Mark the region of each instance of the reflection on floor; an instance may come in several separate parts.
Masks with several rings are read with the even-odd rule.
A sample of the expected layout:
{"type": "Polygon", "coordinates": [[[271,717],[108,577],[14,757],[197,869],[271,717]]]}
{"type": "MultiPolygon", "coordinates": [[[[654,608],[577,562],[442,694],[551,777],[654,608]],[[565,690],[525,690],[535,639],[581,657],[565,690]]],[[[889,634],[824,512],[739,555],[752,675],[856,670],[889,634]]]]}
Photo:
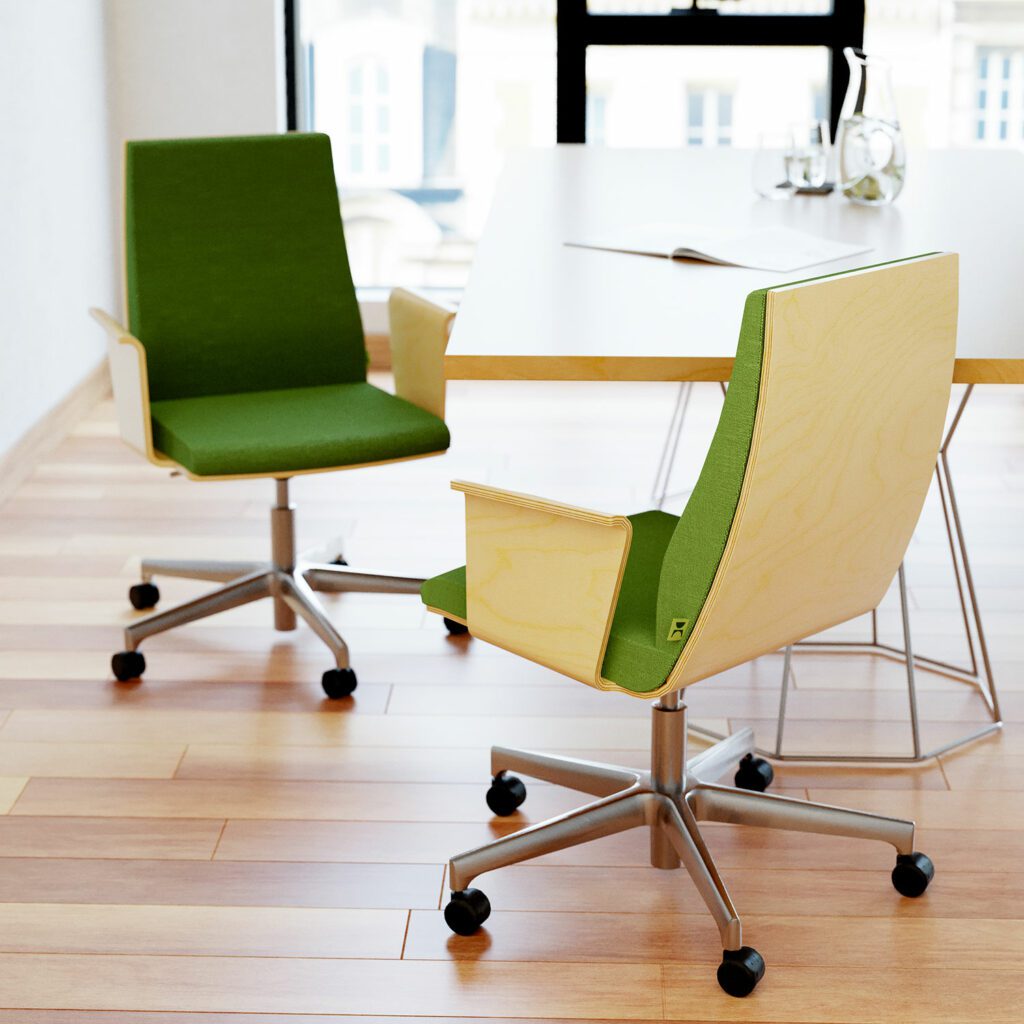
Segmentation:
{"type": "MultiPolygon", "coordinates": [[[[709,827],[710,841],[768,973],[754,996],[740,1004],[716,987],[717,933],[683,874],[647,867],[645,836],[634,832],[486,878],[494,912],[483,934],[454,940],[439,914],[447,857],[495,834],[578,804],[577,795],[534,783],[520,818],[494,824],[483,801],[488,743],[558,749],[642,764],[649,732],[645,702],[591,691],[477,642],[452,639],[413,599],[363,595],[326,600],[351,646],[360,682],[355,699],[329,705],[318,688],[327,655],[309,631],[274,635],[268,605],[249,606],[147,643],[146,683],[118,687],[107,673],[140,554],[250,559],[264,555],[272,486],[265,481],[195,484],[147,465],[116,440],[110,404],[97,408],[0,510],[0,813],[0,1022],[303,1022],[358,1017],[621,1020],[847,1022],[1018,1021],[1024,980],[1024,533],[1024,392],[978,389],[953,458],[1007,724],[1004,734],[915,770],[781,766],[779,790],[915,818],[939,874],[921,902],[902,901],[889,886],[890,851],[852,842],[709,827]]],[[[462,499],[446,487],[452,477],[490,482],[608,511],[646,508],[675,390],[669,385],[457,384],[450,389],[454,447],[447,458],[295,481],[301,538],[334,553],[339,536],[350,564],[429,575],[462,559],[462,499]]],[[[865,752],[906,750],[910,740],[902,668],[879,658],[805,653],[797,658],[786,739],[795,747],[865,752]]],[[[916,641],[928,655],[961,657],[962,631],[940,512],[929,505],[907,560],[916,641]]],[[[774,656],[688,691],[694,717],[721,729],[752,721],[763,743],[773,739],[781,659],[774,656]]],[[[980,700],[955,681],[928,675],[919,681],[926,743],[985,719],[980,700]]],[[[673,486],[684,487],[697,471],[721,401],[717,385],[697,387],[673,486]]],[[[199,584],[164,581],[165,603],[198,592],[199,584]]],[[[891,595],[881,614],[883,633],[896,641],[899,625],[891,595]]],[[[865,621],[837,631],[837,636],[864,636],[865,621]]]]}

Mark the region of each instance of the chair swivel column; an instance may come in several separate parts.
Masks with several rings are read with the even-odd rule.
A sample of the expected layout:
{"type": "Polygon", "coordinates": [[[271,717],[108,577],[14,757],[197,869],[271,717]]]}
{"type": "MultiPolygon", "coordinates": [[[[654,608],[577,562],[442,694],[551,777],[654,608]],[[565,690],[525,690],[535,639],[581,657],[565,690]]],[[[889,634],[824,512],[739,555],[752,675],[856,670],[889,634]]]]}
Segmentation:
{"type": "MultiPolygon", "coordinates": [[[[685,706],[681,704],[677,690],[664,695],[652,708],[651,784],[653,789],[676,800],[682,796],[684,789],[685,771],[686,717],[685,706]]],[[[650,829],[650,853],[652,866],[664,869],[676,869],[680,867],[680,859],[675,847],[660,822],[650,829]]]]}
{"type": "MultiPolygon", "coordinates": [[[[296,554],[294,520],[295,507],[289,501],[288,478],[276,479],[276,504],[271,510],[272,560],[276,571],[291,575],[295,570],[296,554]]],[[[277,631],[290,631],[296,629],[297,624],[296,613],[285,601],[279,583],[273,590],[274,624],[277,631]]]]}

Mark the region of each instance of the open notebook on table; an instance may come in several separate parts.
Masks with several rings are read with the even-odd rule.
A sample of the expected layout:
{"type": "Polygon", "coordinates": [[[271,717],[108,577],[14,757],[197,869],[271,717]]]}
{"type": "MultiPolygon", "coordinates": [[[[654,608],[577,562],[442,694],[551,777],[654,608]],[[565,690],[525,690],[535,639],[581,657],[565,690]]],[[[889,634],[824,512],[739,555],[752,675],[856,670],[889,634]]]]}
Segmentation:
{"type": "Polygon", "coordinates": [[[644,225],[624,231],[619,236],[567,241],[566,245],[675,259],[690,259],[713,263],[779,272],[788,272],[845,258],[869,251],[871,246],[833,241],[784,227],[773,227],[750,230],[740,230],[676,224],[644,225]]]}

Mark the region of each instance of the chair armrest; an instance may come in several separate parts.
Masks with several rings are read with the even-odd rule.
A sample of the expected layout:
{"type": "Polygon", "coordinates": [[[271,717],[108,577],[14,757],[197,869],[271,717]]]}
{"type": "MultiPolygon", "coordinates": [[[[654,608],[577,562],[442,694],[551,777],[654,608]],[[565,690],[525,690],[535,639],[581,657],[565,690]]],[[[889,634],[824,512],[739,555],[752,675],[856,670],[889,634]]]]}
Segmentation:
{"type": "Polygon", "coordinates": [[[466,494],[467,546],[467,619],[471,634],[587,684],[602,688],[601,667],[632,536],[632,525],[626,517],[603,514],[482,485],[455,481],[451,487],[466,494]]]}
{"type": "Polygon", "coordinates": [[[90,314],[106,331],[108,338],[108,361],[119,428],[123,440],[154,462],[162,463],[153,450],[146,358],[143,344],[103,310],[91,307],[90,314]]]}
{"type": "Polygon", "coordinates": [[[444,357],[455,312],[452,308],[438,304],[419,295],[397,287],[390,294],[388,306],[391,358],[396,392],[398,396],[444,419],[445,389],[444,357]]]}

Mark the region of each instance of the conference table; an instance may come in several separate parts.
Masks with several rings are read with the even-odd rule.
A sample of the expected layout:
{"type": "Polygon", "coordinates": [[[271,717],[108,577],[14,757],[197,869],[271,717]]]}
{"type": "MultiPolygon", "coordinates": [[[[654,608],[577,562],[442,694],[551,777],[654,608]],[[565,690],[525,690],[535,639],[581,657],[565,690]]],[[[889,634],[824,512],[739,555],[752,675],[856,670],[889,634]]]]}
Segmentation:
{"type": "Polygon", "coordinates": [[[445,372],[450,379],[726,381],[730,375],[744,297],[754,289],[938,250],[960,253],[960,309],[955,382],[971,384],[1024,383],[1024,153],[986,149],[909,153],[906,186],[893,206],[871,208],[855,205],[837,193],[775,201],[758,198],[751,187],[752,152],[728,149],[623,150],[565,145],[513,153],[500,180],[448,346],[445,372]],[[785,274],[574,247],[564,243],[599,237],[628,236],[637,226],[659,223],[745,229],[784,226],[827,238],[872,246],[871,252],[785,274]]]}
{"type": "MultiPolygon", "coordinates": [[[[759,198],[752,189],[753,152],[730,149],[630,150],[564,145],[512,154],[501,177],[444,359],[448,379],[511,380],[728,382],[745,298],[753,290],[934,251],[954,251],[960,255],[959,319],[954,382],[966,385],[954,408],[935,468],[969,651],[966,667],[918,655],[911,648],[902,571],[900,577],[905,626],[903,648],[881,643],[874,613],[870,640],[858,645],[906,661],[914,754],[906,757],[819,757],[823,760],[920,760],[991,732],[1002,720],[948,457],[948,449],[975,384],[1024,384],[1024,153],[987,149],[910,152],[904,191],[891,206],[867,207],[850,203],[838,191],[828,195],[797,195],[782,201],[759,198]],[[870,252],[784,273],[578,247],[567,243],[623,238],[656,224],[681,226],[679,244],[686,244],[686,225],[743,231],[783,226],[833,240],[870,246],[870,252]],[[924,750],[920,736],[913,674],[915,666],[945,673],[977,687],[993,722],[940,748],[924,750]]],[[[775,750],[765,752],[781,757],[788,669],[787,653],[775,750]]]]}

